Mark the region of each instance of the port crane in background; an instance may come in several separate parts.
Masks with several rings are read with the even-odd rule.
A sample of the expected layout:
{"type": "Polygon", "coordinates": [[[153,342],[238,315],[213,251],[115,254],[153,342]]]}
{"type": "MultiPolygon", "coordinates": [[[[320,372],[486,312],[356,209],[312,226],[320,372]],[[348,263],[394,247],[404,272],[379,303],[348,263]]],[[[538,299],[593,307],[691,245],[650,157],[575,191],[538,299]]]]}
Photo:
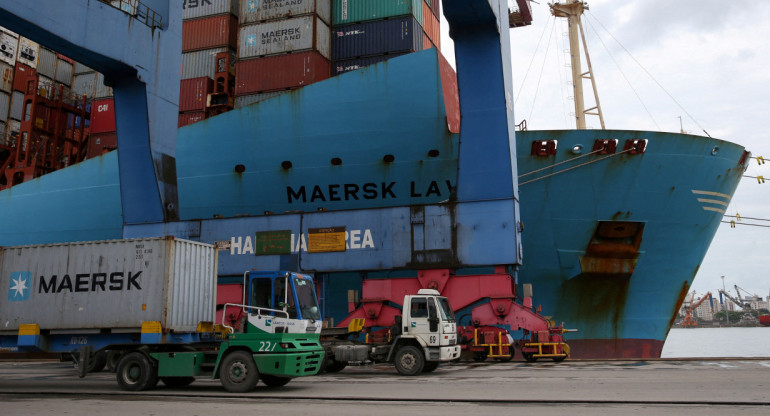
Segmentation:
{"type": "Polygon", "coordinates": [[[687,310],[684,318],[682,322],[682,327],[694,327],[698,326],[696,319],[693,316],[693,312],[707,299],[711,299],[711,292],[708,292],[702,297],[697,301],[695,301],[695,291],[693,291],[691,303],[687,310]]]}
{"type": "Polygon", "coordinates": [[[736,298],[730,295],[727,291],[720,289],[718,292],[726,297],[736,305],[742,309],[744,313],[741,318],[738,324],[742,326],[755,326],[758,324],[758,320],[756,316],[752,313],[752,309],[750,304],[741,302],[740,295],[737,285],[735,285],[736,291],[738,293],[738,297],[736,298]]]}

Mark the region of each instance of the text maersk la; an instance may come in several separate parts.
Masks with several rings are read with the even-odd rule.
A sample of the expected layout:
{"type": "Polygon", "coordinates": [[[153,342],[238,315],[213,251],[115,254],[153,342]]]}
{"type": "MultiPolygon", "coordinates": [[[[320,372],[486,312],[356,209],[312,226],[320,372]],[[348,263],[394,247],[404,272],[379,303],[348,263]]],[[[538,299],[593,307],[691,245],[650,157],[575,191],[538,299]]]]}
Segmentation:
{"type": "MultiPolygon", "coordinates": [[[[359,249],[375,248],[372,232],[369,228],[361,230],[345,230],[345,240],[346,250],[359,249]]],[[[230,255],[254,255],[254,248],[253,241],[251,236],[232,236],[230,242],[230,255]]],[[[298,253],[300,250],[307,253],[307,234],[303,232],[298,239],[296,234],[291,233],[291,253],[298,253]]]]}

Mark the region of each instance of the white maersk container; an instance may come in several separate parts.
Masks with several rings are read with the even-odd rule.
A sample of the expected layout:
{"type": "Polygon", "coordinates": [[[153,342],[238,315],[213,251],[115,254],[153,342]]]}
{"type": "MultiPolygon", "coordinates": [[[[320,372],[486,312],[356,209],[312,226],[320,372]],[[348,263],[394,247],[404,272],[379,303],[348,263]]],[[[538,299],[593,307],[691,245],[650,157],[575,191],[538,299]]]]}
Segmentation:
{"type": "Polygon", "coordinates": [[[238,58],[242,59],[311,50],[316,50],[327,59],[331,58],[330,41],[330,29],[323,21],[314,16],[305,16],[291,19],[272,21],[264,23],[241,26],[239,36],[238,58]]]}
{"type": "Polygon", "coordinates": [[[242,0],[240,4],[240,11],[239,20],[242,25],[280,19],[284,19],[306,15],[318,15],[328,26],[331,22],[331,0],[306,0],[302,1],[290,0],[242,0]]]}
{"type": "Polygon", "coordinates": [[[142,322],[159,321],[164,331],[186,332],[195,331],[200,322],[213,322],[216,299],[217,254],[213,245],[168,237],[158,238],[117,240],[0,248],[0,287],[4,292],[0,297],[0,332],[17,332],[20,324],[37,324],[42,331],[90,330],[103,329],[121,332],[139,332],[142,322]]]}

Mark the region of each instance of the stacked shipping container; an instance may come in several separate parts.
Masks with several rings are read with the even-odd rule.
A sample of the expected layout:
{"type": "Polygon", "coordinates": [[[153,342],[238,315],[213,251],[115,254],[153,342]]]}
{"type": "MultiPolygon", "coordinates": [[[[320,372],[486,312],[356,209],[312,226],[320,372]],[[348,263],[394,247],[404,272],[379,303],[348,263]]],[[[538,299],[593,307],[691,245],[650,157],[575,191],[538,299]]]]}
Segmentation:
{"type": "Polygon", "coordinates": [[[330,40],[331,0],[313,0],[299,1],[278,0],[270,1],[242,0],[240,10],[240,29],[238,51],[238,59],[236,66],[235,106],[240,107],[266,99],[287,91],[329,78],[331,51],[330,40]]]}
{"type": "MultiPolygon", "coordinates": [[[[214,93],[214,79],[219,72],[217,55],[224,53],[234,57],[238,38],[238,24],[239,0],[183,0],[182,73],[181,71],[179,122],[180,127],[205,119],[208,115],[207,111],[209,94],[214,93]]],[[[234,62],[234,58],[230,58],[230,62],[234,62]]],[[[227,73],[230,68],[225,68],[227,73]]]]}

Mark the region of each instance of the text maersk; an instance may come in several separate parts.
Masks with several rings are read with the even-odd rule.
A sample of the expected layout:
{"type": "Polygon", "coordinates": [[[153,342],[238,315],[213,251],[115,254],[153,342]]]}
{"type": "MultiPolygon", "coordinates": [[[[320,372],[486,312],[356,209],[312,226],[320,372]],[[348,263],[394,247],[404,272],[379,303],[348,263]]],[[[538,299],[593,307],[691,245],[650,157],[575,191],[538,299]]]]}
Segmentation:
{"type": "Polygon", "coordinates": [[[136,273],[128,272],[127,274],[122,272],[104,273],[93,273],[75,274],[73,278],[66,274],[59,278],[56,274],[48,278],[41,275],[38,284],[38,293],[84,292],[112,291],[135,290],[141,290],[139,279],[142,272],[136,273]]]}

